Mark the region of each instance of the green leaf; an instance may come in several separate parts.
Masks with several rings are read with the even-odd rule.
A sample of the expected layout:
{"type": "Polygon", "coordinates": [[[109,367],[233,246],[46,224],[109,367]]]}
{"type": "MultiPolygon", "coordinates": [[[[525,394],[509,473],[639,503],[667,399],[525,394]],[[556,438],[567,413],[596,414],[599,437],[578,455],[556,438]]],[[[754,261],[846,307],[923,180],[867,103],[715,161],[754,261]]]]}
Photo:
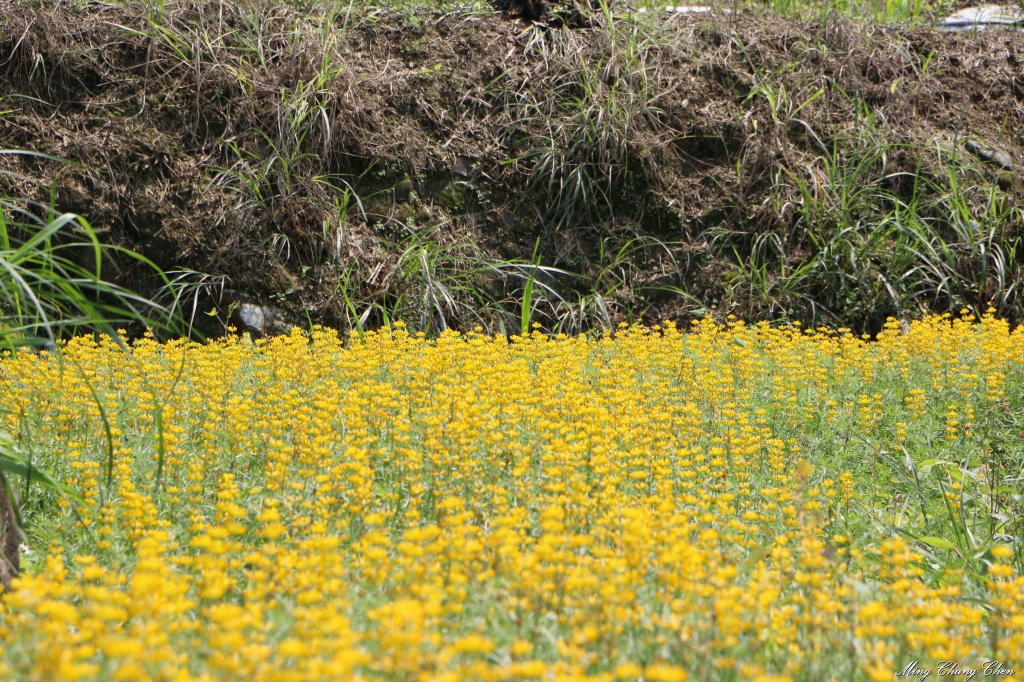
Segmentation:
{"type": "Polygon", "coordinates": [[[538,238],[535,244],[532,260],[532,266],[530,275],[525,285],[521,307],[520,332],[523,337],[528,336],[530,323],[532,317],[533,307],[533,293],[536,274],[540,263],[538,254],[540,238],[538,238]]]}
{"type": "Polygon", "coordinates": [[[934,548],[955,550],[954,544],[942,538],[933,536],[925,536],[917,538],[918,541],[934,548]]]}
{"type": "Polygon", "coordinates": [[[35,482],[42,486],[66,495],[78,502],[84,504],[84,500],[78,492],[57,480],[48,472],[33,465],[14,447],[9,435],[0,432],[0,470],[22,477],[31,482],[35,482]]]}

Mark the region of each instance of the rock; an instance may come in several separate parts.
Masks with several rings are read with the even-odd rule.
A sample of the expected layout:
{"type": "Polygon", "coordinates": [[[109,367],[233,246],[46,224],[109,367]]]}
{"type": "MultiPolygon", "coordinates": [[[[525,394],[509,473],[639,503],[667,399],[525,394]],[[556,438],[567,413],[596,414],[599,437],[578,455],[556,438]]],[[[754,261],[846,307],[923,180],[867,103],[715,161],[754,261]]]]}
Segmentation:
{"type": "Polygon", "coordinates": [[[421,215],[419,210],[413,203],[400,203],[395,205],[394,211],[392,217],[395,220],[405,225],[412,221],[414,222],[421,215]]]}
{"type": "Polygon", "coordinates": [[[938,25],[941,30],[952,32],[958,32],[974,30],[982,30],[987,27],[1001,27],[1021,30],[1024,26],[1024,11],[1019,5],[1011,6],[1002,6],[989,4],[962,9],[940,21],[938,25]]]}
{"type": "Polygon", "coordinates": [[[412,181],[407,175],[403,175],[401,179],[396,183],[392,189],[395,203],[400,204],[410,202],[414,189],[412,181]]]}
{"type": "Polygon", "coordinates": [[[1003,170],[997,177],[997,186],[1005,192],[1024,193],[1024,182],[1019,175],[1011,171],[1003,170]]]}
{"type": "Polygon", "coordinates": [[[502,215],[504,226],[513,233],[521,235],[530,234],[537,225],[537,221],[536,217],[529,214],[525,207],[521,206],[517,206],[511,209],[506,209],[502,215]]]}
{"type": "Polygon", "coordinates": [[[0,584],[5,589],[9,588],[13,578],[17,576],[20,570],[20,546],[22,538],[22,533],[17,521],[15,506],[19,504],[17,493],[13,486],[9,487],[6,477],[0,472],[0,584]]]}
{"type": "MultiPolygon", "coordinates": [[[[706,6],[664,6],[653,11],[670,13],[697,14],[707,13],[713,11],[713,8],[706,6]]],[[[648,10],[644,7],[637,10],[638,13],[646,13],[648,10]]],[[[724,13],[730,14],[731,10],[727,9],[723,9],[724,13]]]]}
{"type": "Polygon", "coordinates": [[[288,326],[284,320],[284,311],[279,308],[251,303],[240,303],[233,312],[231,320],[241,332],[248,333],[254,338],[288,333],[288,326]]]}
{"type": "Polygon", "coordinates": [[[295,324],[284,310],[275,306],[260,304],[246,294],[226,290],[221,300],[222,307],[226,305],[229,312],[228,324],[235,327],[238,332],[243,334],[248,333],[254,339],[269,336],[287,334],[295,324]]]}
{"type": "Polygon", "coordinates": [[[999,166],[1004,169],[1012,168],[1014,164],[1012,157],[1006,152],[993,147],[987,147],[973,140],[969,140],[964,143],[964,148],[973,155],[982,160],[999,166]]]}
{"type": "Polygon", "coordinates": [[[474,166],[472,158],[465,156],[459,155],[456,160],[453,166],[452,171],[453,174],[467,180],[472,180],[476,174],[476,170],[474,166]]]}
{"type": "Polygon", "coordinates": [[[454,212],[462,210],[465,206],[467,195],[467,187],[465,182],[460,181],[456,181],[448,184],[441,192],[438,198],[443,207],[450,212],[454,212]]]}
{"type": "Polygon", "coordinates": [[[372,221],[384,219],[388,222],[395,221],[404,224],[420,214],[419,202],[412,181],[407,175],[403,175],[396,184],[386,190],[379,192],[364,199],[362,204],[366,214],[372,221]]]}

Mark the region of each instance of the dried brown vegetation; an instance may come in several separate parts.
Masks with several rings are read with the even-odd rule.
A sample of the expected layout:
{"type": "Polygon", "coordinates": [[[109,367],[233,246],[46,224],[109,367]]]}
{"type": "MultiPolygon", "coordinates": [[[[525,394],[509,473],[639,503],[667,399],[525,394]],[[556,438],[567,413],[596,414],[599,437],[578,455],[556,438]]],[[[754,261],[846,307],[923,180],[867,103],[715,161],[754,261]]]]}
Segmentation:
{"type": "Polygon", "coordinates": [[[10,0],[0,4],[0,137],[8,147],[28,148],[80,163],[65,167],[26,157],[1,161],[55,189],[57,209],[84,214],[114,242],[135,248],[165,267],[226,277],[231,287],[342,326],[409,316],[423,326],[499,324],[526,277],[539,283],[537,313],[546,324],[572,330],[634,317],[681,317],[703,309],[752,317],[787,315],[870,328],[887,315],[995,302],[1006,315],[1018,317],[1017,195],[996,188],[997,172],[960,149],[969,137],[1021,159],[1024,37],[1008,33],[962,35],[861,25],[836,17],[815,23],[786,21],[758,13],[659,16],[583,10],[579,28],[533,25],[512,18],[541,9],[539,3],[514,3],[505,14],[373,11],[326,4],[309,10],[274,2],[135,4],[36,7],[10,0]]]}

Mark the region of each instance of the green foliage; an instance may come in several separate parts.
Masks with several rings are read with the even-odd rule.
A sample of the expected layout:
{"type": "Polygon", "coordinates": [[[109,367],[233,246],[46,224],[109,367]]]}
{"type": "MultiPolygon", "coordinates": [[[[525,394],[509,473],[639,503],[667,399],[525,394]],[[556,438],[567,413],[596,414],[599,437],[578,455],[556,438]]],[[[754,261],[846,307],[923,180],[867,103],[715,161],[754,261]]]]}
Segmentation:
{"type": "Polygon", "coordinates": [[[161,331],[177,330],[173,311],[103,278],[104,262],[116,256],[143,264],[166,285],[170,284],[160,269],[143,256],[127,249],[101,244],[96,232],[83,217],[72,214],[57,214],[52,200],[48,207],[29,200],[4,197],[0,200],[0,350],[45,346],[52,348],[59,337],[90,332],[103,332],[115,338],[118,326],[140,323],[161,331]]]}
{"type": "Polygon", "coordinates": [[[523,105],[522,117],[544,121],[550,131],[544,144],[535,145],[522,159],[532,161],[530,189],[544,196],[546,218],[553,227],[577,225],[600,220],[606,216],[630,173],[644,173],[634,149],[642,139],[658,136],[660,129],[658,100],[666,94],[652,89],[649,72],[655,69],[653,53],[657,52],[659,31],[636,15],[618,16],[606,2],[600,2],[600,10],[592,19],[600,25],[598,49],[592,51],[570,32],[550,33],[539,27],[529,29],[529,52],[536,52],[546,61],[558,61],[562,76],[554,78],[551,95],[546,100],[523,105]]]}
{"type": "MultiPolygon", "coordinates": [[[[860,163],[842,166],[844,173],[830,177],[825,191],[816,195],[799,179],[803,204],[793,232],[784,236],[772,232],[758,235],[745,259],[735,252],[732,283],[735,292],[746,292],[748,310],[764,306],[770,313],[785,314],[795,309],[812,321],[833,324],[863,325],[892,316],[916,315],[925,310],[958,311],[965,307],[979,314],[992,304],[1002,313],[1017,296],[1019,268],[1016,257],[1019,240],[1013,227],[1020,224],[1023,215],[993,186],[978,185],[967,188],[961,184],[963,170],[950,163],[945,177],[912,177],[909,196],[904,198],[883,187],[886,178],[879,173],[880,153],[860,163]],[[860,172],[870,167],[876,172],[870,179],[860,172]],[[769,263],[775,263],[774,274],[768,275],[769,263]],[[794,250],[808,255],[794,258],[794,250]]],[[[838,170],[839,164],[823,162],[829,171],[838,170]]]]}
{"type": "Polygon", "coordinates": [[[0,480],[6,481],[5,473],[23,478],[26,492],[33,483],[68,496],[77,501],[82,501],[78,493],[56,479],[45,470],[34,465],[31,457],[23,453],[13,438],[7,433],[0,431],[0,480]]]}
{"type": "Polygon", "coordinates": [[[924,148],[905,142],[893,142],[873,110],[858,98],[845,96],[856,114],[844,135],[823,143],[811,125],[796,116],[809,102],[789,102],[784,89],[774,85],[774,74],[756,74],[760,84],[752,90],[748,100],[762,99],[768,104],[775,123],[789,130],[789,143],[808,145],[818,155],[801,166],[779,163],[773,168],[775,226],[768,229],[755,224],[739,230],[735,225],[718,226],[709,231],[715,254],[726,259],[726,295],[740,315],[748,317],[801,319],[810,323],[878,330],[886,317],[915,317],[928,311],[957,312],[965,308],[980,316],[991,304],[1001,315],[1012,316],[1020,301],[1019,229],[1024,222],[1024,213],[994,180],[992,170],[959,150],[961,139],[948,146],[924,148]],[[889,164],[894,157],[917,159],[917,172],[891,172],[889,164]]]}

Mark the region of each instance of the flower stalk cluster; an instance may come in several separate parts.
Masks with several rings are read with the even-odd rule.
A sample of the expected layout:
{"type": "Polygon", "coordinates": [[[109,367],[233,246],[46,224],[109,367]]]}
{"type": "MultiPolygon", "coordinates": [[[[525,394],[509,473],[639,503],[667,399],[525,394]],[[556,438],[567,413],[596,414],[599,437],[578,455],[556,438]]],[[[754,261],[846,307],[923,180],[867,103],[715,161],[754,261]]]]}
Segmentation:
{"type": "Polygon", "coordinates": [[[38,498],[53,531],[35,561],[0,599],[0,675],[3,679],[299,682],[303,680],[710,680],[887,680],[906,668],[956,660],[961,667],[1024,669],[1024,580],[1021,576],[1021,507],[1010,485],[1021,451],[1013,425],[1024,384],[1024,333],[990,316],[974,322],[944,316],[914,322],[905,334],[894,321],[873,341],[823,329],[703,322],[686,334],[672,326],[628,327],[600,337],[488,337],[478,331],[429,339],[396,326],[344,340],[324,329],[269,339],[229,338],[204,345],[143,339],[126,354],[116,343],[75,338],[55,354],[0,358],[1,430],[29,434],[46,465],[82,493],[83,502],[38,498]]]}

